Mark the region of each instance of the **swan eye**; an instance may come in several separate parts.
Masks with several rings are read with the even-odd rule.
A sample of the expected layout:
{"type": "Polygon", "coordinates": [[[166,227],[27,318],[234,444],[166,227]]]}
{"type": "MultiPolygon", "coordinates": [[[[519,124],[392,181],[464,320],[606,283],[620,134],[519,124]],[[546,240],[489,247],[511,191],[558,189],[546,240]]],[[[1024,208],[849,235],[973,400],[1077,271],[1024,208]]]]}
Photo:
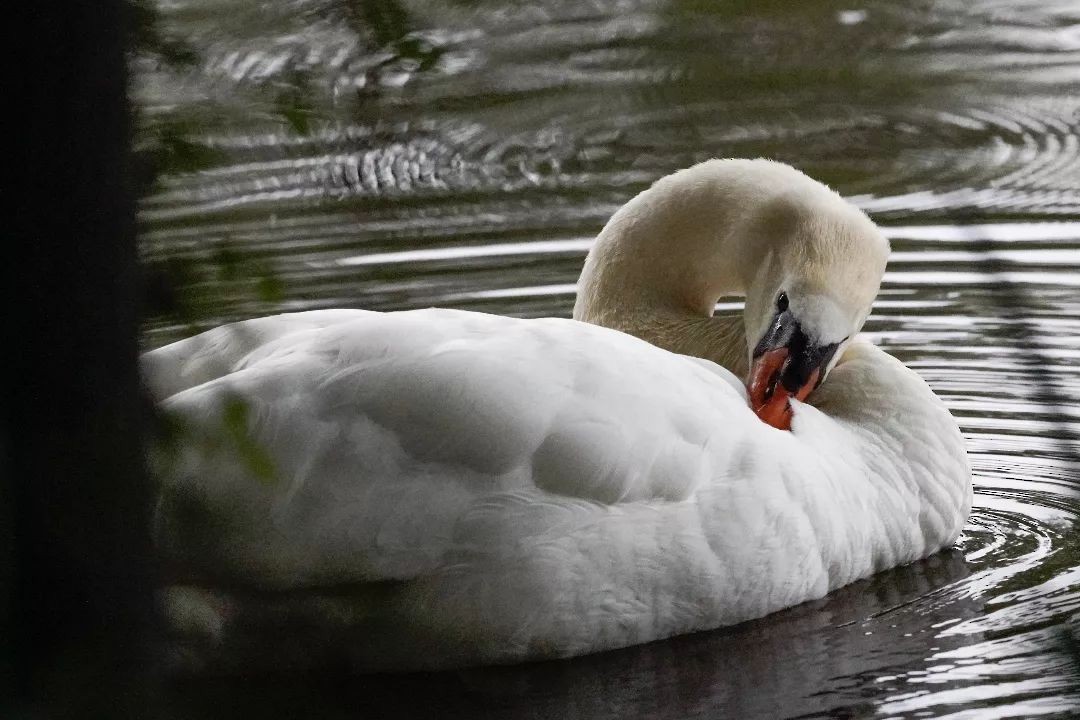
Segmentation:
{"type": "Polygon", "coordinates": [[[784,312],[788,309],[789,303],[788,297],[785,291],[781,291],[777,297],[776,301],[776,305],[779,312],[784,312]]]}

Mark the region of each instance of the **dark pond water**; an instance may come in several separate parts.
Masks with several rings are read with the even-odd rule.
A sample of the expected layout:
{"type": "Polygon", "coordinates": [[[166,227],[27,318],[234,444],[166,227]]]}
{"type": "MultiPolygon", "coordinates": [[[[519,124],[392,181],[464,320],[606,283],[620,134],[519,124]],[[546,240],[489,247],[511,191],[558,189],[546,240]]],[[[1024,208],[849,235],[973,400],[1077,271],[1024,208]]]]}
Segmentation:
{"type": "Polygon", "coordinates": [[[176,687],[175,702],[196,716],[445,717],[613,718],[634,717],[1020,717],[1080,713],[1080,272],[1080,2],[929,0],[912,2],[636,0],[510,2],[353,0],[159,0],[157,31],[135,58],[140,147],[158,162],[159,177],[141,205],[145,259],[183,282],[177,303],[148,324],[148,346],[224,321],[279,311],[341,306],[392,309],[439,305],[526,316],[569,315],[574,283],[588,243],[614,208],[661,175],[712,156],[767,156],[792,163],[830,184],[872,214],[893,240],[894,253],[868,334],[921,373],[950,406],[968,438],[976,490],[974,513],[956,550],[873,578],[809,604],[742,626],[563,663],[426,676],[200,681],[176,687]]]}

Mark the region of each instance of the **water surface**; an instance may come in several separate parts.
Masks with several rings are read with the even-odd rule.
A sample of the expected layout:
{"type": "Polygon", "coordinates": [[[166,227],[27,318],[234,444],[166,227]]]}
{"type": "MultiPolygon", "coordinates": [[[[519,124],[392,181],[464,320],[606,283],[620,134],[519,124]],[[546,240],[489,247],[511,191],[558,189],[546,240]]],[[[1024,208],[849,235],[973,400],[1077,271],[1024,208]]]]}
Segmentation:
{"type": "Polygon", "coordinates": [[[975,508],[956,550],[872,578],[816,601],[746,625],[567,662],[442,675],[195,683],[177,692],[177,702],[203,717],[289,711],[323,716],[566,717],[1026,717],[1080,712],[1080,547],[1080,272],[1080,6],[1071,1],[931,0],[901,3],[598,0],[519,3],[467,0],[402,3],[385,0],[158,0],[158,34],[135,57],[140,146],[160,171],[141,208],[145,260],[181,279],[183,289],[147,327],[148,347],[229,320],[274,312],[331,307],[398,309],[437,305],[523,316],[569,315],[576,277],[590,240],[613,209],[658,177],[707,157],[765,156],[789,162],[831,185],[876,218],[895,248],[868,334],[922,375],[946,402],[965,431],[974,471],[975,508]]]}

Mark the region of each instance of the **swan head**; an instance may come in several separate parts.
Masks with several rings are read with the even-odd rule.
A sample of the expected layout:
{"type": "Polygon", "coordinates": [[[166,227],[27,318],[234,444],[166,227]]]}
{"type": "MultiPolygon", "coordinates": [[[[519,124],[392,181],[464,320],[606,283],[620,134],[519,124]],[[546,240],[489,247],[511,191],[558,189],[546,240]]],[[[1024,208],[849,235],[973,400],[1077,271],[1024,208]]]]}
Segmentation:
{"type": "Polygon", "coordinates": [[[792,416],[790,399],[804,400],[825,379],[842,354],[845,344],[862,328],[879,289],[889,251],[888,241],[865,214],[821,184],[811,181],[775,195],[752,212],[750,233],[757,236],[757,260],[747,281],[744,320],[749,367],[747,386],[751,407],[762,420],[775,427],[789,430],[792,416]]]}
{"type": "Polygon", "coordinates": [[[781,429],[791,427],[790,398],[802,400],[825,379],[851,337],[861,329],[880,286],[890,246],[871,219],[832,190],[788,165],[768,160],[713,159],[662,178],[617,210],[593,244],[582,271],[574,311],[575,319],[621,330],[674,352],[709,359],[739,374],[745,371],[751,405],[760,418],[781,429]],[[741,331],[727,332],[734,324],[712,316],[719,297],[742,295],[746,298],[741,331]]]}

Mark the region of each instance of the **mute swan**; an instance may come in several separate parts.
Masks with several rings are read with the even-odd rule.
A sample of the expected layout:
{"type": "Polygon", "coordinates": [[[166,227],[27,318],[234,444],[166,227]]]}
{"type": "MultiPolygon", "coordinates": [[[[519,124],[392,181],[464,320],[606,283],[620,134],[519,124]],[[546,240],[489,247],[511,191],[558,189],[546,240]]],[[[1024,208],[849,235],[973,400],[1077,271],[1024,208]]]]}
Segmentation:
{"type": "Polygon", "coordinates": [[[156,350],[143,357],[148,384],[187,434],[163,475],[154,533],[165,556],[201,579],[193,586],[175,585],[163,594],[166,615],[176,628],[198,628],[212,657],[261,647],[258,636],[235,641],[267,602],[280,621],[311,596],[319,627],[336,626],[356,668],[367,670],[436,668],[573,656],[746,621],[816,597],[875,572],[927,556],[955,542],[971,507],[970,471],[958,426],[921,378],[886,353],[854,337],[867,316],[884,272],[888,243],[867,217],[827,188],[786,165],[762,160],[712,160],[663,178],[614,214],[586,258],[573,319],[526,320],[439,309],[389,313],[343,310],[305,312],[238,322],[156,350]],[[717,297],[738,294],[747,297],[741,320],[713,318],[717,297]],[[318,595],[327,586],[347,589],[344,595],[318,595]]]}

